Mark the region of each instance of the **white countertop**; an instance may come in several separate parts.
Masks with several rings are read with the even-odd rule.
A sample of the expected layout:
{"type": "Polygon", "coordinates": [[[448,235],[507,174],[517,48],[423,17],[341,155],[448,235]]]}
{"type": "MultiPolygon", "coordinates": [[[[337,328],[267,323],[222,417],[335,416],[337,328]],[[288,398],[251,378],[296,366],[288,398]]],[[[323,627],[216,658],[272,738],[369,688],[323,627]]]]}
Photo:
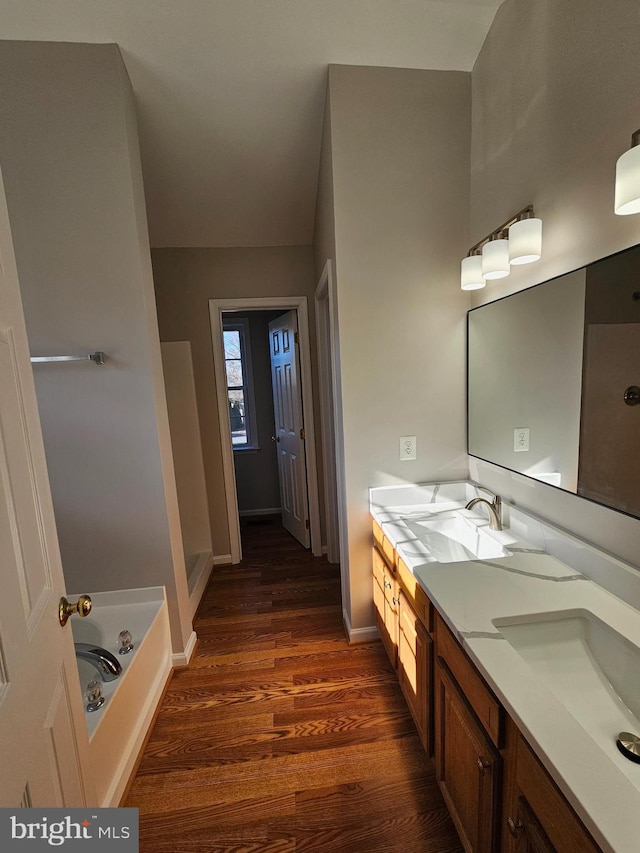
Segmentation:
{"type": "MultiPolygon", "coordinates": [[[[640,613],[634,606],[640,599],[640,573],[634,568],[513,507],[504,507],[505,535],[511,555],[494,559],[443,563],[434,562],[422,540],[415,520],[463,506],[470,498],[480,494],[468,483],[371,489],[371,512],[429,597],[592,834],[605,851],[636,853],[640,850],[640,767],[619,754],[615,744],[616,731],[598,743],[545,685],[497,629],[491,620],[514,616],[581,609],[588,610],[640,648],[640,613]],[[601,586],[603,581],[619,595],[624,594],[626,601],[601,586]]],[[[483,517],[485,510],[479,506],[476,515],[483,517]]],[[[632,674],[640,680],[640,671],[632,674]]]]}

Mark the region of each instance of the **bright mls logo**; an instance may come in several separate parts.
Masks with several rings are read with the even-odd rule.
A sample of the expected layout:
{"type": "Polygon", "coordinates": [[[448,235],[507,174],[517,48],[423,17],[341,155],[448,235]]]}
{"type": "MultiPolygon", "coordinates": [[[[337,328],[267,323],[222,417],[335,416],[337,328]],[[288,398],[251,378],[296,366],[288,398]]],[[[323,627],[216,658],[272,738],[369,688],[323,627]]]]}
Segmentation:
{"type": "Polygon", "coordinates": [[[53,847],[79,851],[106,850],[122,853],[138,853],[138,809],[132,809],[33,809],[15,809],[1,808],[0,813],[0,850],[25,852],[49,850],[53,847]]]}

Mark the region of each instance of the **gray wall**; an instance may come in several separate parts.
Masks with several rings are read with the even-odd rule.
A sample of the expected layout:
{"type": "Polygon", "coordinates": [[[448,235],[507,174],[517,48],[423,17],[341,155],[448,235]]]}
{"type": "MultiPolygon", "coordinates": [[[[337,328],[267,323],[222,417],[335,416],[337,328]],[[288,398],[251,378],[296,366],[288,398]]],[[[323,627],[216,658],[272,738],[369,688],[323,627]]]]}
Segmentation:
{"type": "Polygon", "coordinates": [[[197,405],[190,344],[184,341],[162,343],[161,348],[164,379],[177,493],[184,555],[189,579],[197,563],[197,554],[211,552],[211,537],[197,405]]]}
{"type": "Polygon", "coordinates": [[[182,651],[191,629],[164,393],[132,91],[117,46],[52,43],[0,42],[0,127],[0,153],[30,346],[33,355],[82,354],[102,348],[110,359],[104,367],[87,364],[35,366],[34,373],[66,583],[69,592],[88,592],[166,584],[169,601],[174,652],[182,651]]]}
{"type": "Polygon", "coordinates": [[[280,493],[277,462],[276,445],[271,439],[274,432],[274,415],[268,325],[270,321],[281,315],[284,311],[251,311],[243,314],[223,315],[230,318],[242,316],[248,318],[257,428],[258,450],[234,450],[238,508],[240,512],[280,508],[280,493]]]}
{"type": "MultiPolygon", "coordinates": [[[[475,293],[474,304],[492,299],[581,266],[638,242],[640,231],[639,216],[616,217],[613,211],[615,162],[630,145],[630,134],[638,127],[640,17],[637,0],[582,0],[578,14],[574,0],[507,0],[498,11],[473,72],[473,120],[471,198],[471,242],[480,238],[530,201],[544,221],[543,256],[539,263],[518,268],[507,278],[475,293]]],[[[471,472],[475,478],[512,500],[624,559],[637,563],[640,521],[472,459],[471,472]]]]}
{"type": "MultiPolygon", "coordinates": [[[[153,249],[152,256],[160,332],[162,341],[189,340],[192,349],[211,525],[213,555],[223,557],[230,554],[228,526],[210,325],[208,300],[215,298],[286,296],[308,296],[313,380],[317,387],[317,374],[315,362],[314,276],[312,247],[294,246],[258,248],[153,249]]],[[[318,403],[314,398],[314,413],[319,413],[318,403]]]]}
{"type": "Polygon", "coordinates": [[[465,477],[468,471],[465,444],[465,310],[469,301],[459,288],[458,263],[467,243],[470,118],[470,77],[467,73],[333,66],[329,69],[331,158],[324,150],[321,201],[325,209],[319,210],[317,253],[331,252],[331,215],[328,209],[333,183],[344,437],[350,602],[345,602],[353,629],[373,625],[370,574],[370,522],[368,514],[368,487],[385,484],[465,477]],[[399,461],[399,437],[406,434],[417,435],[417,461],[399,461]]]}

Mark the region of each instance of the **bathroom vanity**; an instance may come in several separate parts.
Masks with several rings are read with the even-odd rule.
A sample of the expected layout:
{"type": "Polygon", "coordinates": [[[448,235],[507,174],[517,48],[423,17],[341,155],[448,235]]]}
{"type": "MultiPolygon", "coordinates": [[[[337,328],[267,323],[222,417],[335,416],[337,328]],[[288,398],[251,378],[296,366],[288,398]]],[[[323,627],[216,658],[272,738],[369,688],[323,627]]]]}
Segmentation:
{"type": "Polygon", "coordinates": [[[640,733],[640,578],[638,571],[543,521],[508,505],[502,509],[503,530],[490,530],[486,506],[465,510],[468,501],[483,494],[468,482],[370,489],[370,505],[373,522],[373,589],[377,625],[428,755],[434,755],[438,783],[467,850],[472,851],[547,851],[591,853],[600,850],[628,853],[640,849],[640,765],[623,755],[615,743],[621,731],[640,733]]]}

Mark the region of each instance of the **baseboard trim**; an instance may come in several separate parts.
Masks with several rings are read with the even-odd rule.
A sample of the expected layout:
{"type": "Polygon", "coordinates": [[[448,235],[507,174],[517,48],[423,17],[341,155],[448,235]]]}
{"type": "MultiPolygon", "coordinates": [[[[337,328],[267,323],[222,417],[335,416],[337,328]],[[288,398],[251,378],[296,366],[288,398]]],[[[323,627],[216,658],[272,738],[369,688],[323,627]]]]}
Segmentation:
{"type": "Polygon", "coordinates": [[[379,639],[379,633],[375,625],[362,628],[352,628],[347,611],[343,607],[343,623],[345,631],[349,644],[369,642],[379,639]]]}
{"type": "Polygon", "coordinates": [[[172,665],[175,668],[183,668],[188,666],[194,651],[198,639],[195,631],[192,632],[186,644],[184,652],[180,653],[173,653],[171,657],[172,665]]]}
{"type": "Polygon", "coordinates": [[[203,552],[200,556],[197,564],[193,571],[193,577],[189,580],[190,596],[190,613],[192,620],[195,615],[208,583],[214,564],[214,559],[210,552],[203,552]]]}
{"type": "Polygon", "coordinates": [[[280,514],[282,511],[281,507],[276,507],[272,508],[253,509],[245,510],[239,510],[238,514],[240,517],[247,516],[256,516],[267,515],[280,514]]]}
{"type": "Polygon", "coordinates": [[[225,554],[221,555],[213,555],[213,566],[224,565],[230,565],[233,563],[231,554],[225,554]]]}

